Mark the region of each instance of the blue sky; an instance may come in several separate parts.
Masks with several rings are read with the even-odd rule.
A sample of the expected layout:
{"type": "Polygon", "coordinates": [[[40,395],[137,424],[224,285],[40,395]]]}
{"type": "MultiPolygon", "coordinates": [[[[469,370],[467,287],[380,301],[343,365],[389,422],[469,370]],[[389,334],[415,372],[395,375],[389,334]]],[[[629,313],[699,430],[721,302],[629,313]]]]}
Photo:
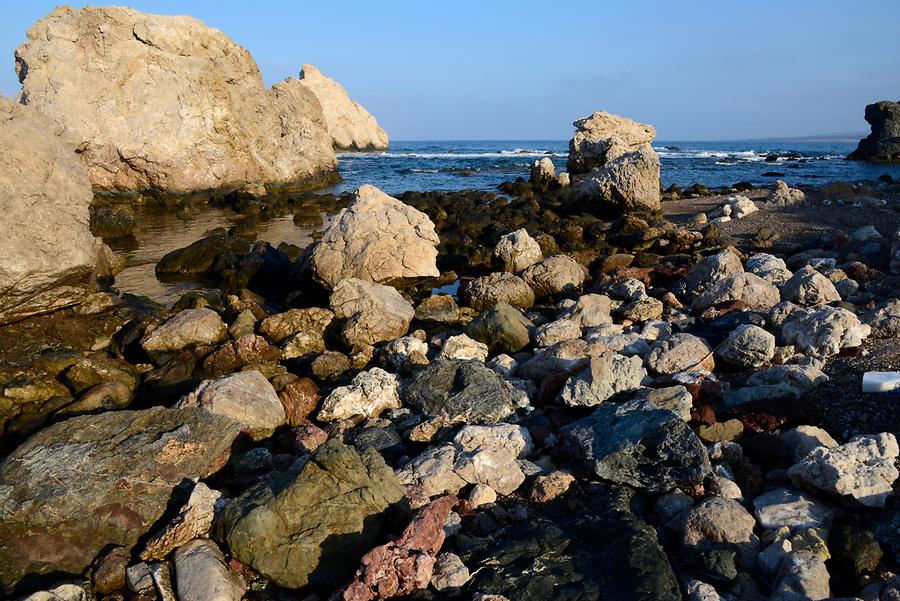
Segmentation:
{"type": "MultiPolygon", "coordinates": [[[[662,140],[709,140],[865,132],[864,105],[879,99],[900,99],[900,0],[833,1],[827,0],[733,2],[680,0],[579,2],[456,0],[452,2],[418,1],[205,1],[133,0],[129,5],[141,10],[166,14],[190,14],[225,32],[253,54],[268,85],[297,73],[300,63],[312,63],[339,81],[376,116],[394,139],[562,139],[570,137],[573,119],[603,109],[654,124],[662,140]]],[[[0,31],[0,93],[13,97],[18,90],[12,55],[32,23],[52,10],[54,1],[4,2],[0,31]]]]}

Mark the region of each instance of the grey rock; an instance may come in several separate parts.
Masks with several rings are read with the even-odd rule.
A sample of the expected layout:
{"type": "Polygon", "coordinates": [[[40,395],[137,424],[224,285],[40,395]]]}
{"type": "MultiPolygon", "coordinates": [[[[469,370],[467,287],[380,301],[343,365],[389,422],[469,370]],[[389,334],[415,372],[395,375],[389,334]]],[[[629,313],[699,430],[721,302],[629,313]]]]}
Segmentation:
{"type": "Polygon", "coordinates": [[[808,264],[795,272],[781,287],[781,294],[783,299],[804,307],[817,307],[836,302],[840,302],[841,298],[831,281],[808,264]]]}
{"type": "MultiPolygon", "coordinates": [[[[493,252],[505,271],[518,273],[544,258],[539,244],[529,235],[525,229],[520,229],[501,237],[493,252]]],[[[551,168],[552,175],[552,162],[550,162],[551,168]]]]}
{"type": "Polygon", "coordinates": [[[696,263],[689,271],[686,277],[687,289],[695,294],[701,292],[708,286],[732,274],[738,274],[744,271],[740,258],[730,250],[724,250],[715,254],[705,257],[696,263]]]}
{"type": "Polygon", "coordinates": [[[830,598],[829,575],[824,561],[811,551],[799,550],[788,554],[782,561],[773,589],[770,601],[817,601],[830,598]]]}
{"type": "Polygon", "coordinates": [[[813,528],[825,531],[829,530],[834,512],[830,506],[810,495],[791,488],[777,488],[757,497],[753,501],[754,512],[759,523],[764,529],[777,530],[783,527],[787,527],[793,532],[813,528]]]}
{"type": "Polygon", "coordinates": [[[788,344],[792,344],[800,351],[814,357],[826,357],[838,354],[842,349],[860,346],[871,331],[870,326],[861,323],[857,316],[843,308],[826,306],[810,313],[796,312],[786,320],[782,328],[782,336],[788,344]]]}
{"type": "Polygon", "coordinates": [[[693,303],[693,309],[697,312],[718,304],[734,301],[739,301],[746,304],[748,310],[766,313],[781,301],[779,290],[771,283],[754,274],[745,272],[732,274],[710,285],[693,303]]]}
{"type": "Polygon", "coordinates": [[[397,338],[406,334],[415,312],[411,304],[405,300],[397,290],[391,287],[354,278],[348,278],[337,283],[330,298],[331,309],[339,319],[345,319],[341,335],[350,347],[361,347],[397,338]]]}
{"type": "Polygon", "coordinates": [[[704,445],[678,416],[669,411],[649,407],[639,402],[632,402],[621,405],[600,405],[593,414],[567,425],[563,429],[569,456],[577,463],[598,477],[652,492],[665,492],[679,486],[690,486],[701,482],[712,470],[704,445]]]}
{"type": "Polygon", "coordinates": [[[406,388],[403,394],[404,401],[431,417],[444,417],[454,422],[485,424],[494,423],[512,414],[516,409],[511,387],[494,371],[475,361],[437,360],[420,372],[406,388]]]}
{"type": "Polygon", "coordinates": [[[220,317],[215,311],[205,308],[183,310],[148,333],[141,340],[141,347],[150,354],[176,352],[189,346],[208,345],[224,341],[228,335],[227,327],[220,317]]]}
{"type": "Polygon", "coordinates": [[[552,295],[572,294],[579,290],[589,274],[587,269],[579,263],[566,255],[555,255],[541,260],[523,271],[522,278],[533,289],[535,297],[539,298],[552,295]]]}
{"type": "Polygon", "coordinates": [[[627,357],[608,351],[599,356],[592,357],[589,367],[567,380],[560,394],[560,400],[567,406],[593,406],[598,405],[615,394],[639,388],[647,374],[639,357],[627,357]]]}
{"type": "Polygon", "coordinates": [[[518,309],[504,302],[500,302],[471,321],[466,329],[466,334],[472,338],[487,345],[490,352],[495,353],[516,353],[530,344],[530,330],[535,326],[518,309]]]}
{"type": "Polygon", "coordinates": [[[900,102],[895,102],[884,100],[865,106],[865,120],[871,125],[871,133],[860,141],[857,148],[848,157],[848,159],[879,162],[895,162],[900,161],[900,110],[900,102]]]}
{"type": "Polygon", "coordinates": [[[667,338],[657,341],[652,345],[647,360],[647,366],[652,372],[671,375],[689,369],[706,369],[711,372],[714,365],[714,360],[711,347],[702,338],[689,334],[675,334],[667,338]]]}
{"type": "Polygon", "coordinates": [[[900,338],[900,298],[896,298],[887,301],[881,304],[863,316],[861,320],[863,323],[871,328],[871,336],[877,338],[900,338]]]}
{"type": "Polygon", "coordinates": [[[727,364],[739,369],[749,369],[761,367],[769,362],[774,355],[776,345],[775,336],[758,326],[746,324],[736,328],[718,348],[715,355],[727,364]]]}
{"type": "Polygon", "coordinates": [[[176,550],[173,557],[176,575],[176,587],[179,601],[240,601],[245,591],[246,587],[239,577],[231,572],[226,565],[224,555],[215,543],[208,539],[194,539],[176,550]]]}

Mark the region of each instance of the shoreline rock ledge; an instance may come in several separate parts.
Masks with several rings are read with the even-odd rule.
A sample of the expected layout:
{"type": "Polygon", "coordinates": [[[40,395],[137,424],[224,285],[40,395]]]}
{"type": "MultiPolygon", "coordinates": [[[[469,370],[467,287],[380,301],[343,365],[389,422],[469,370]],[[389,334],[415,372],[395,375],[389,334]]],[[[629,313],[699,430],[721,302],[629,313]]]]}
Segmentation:
{"type": "Polygon", "coordinates": [[[374,116],[360,104],[352,99],[341,84],[325,75],[313,65],[303,64],[298,79],[289,79],[282,83],[288,85],[295,83],[315,94],[322,107],[327,127],[335,149],[361,151],[387,149],[389,141],[388,134],[378,123],[374,116]]]}
{"type": "Polygon", "coordinates": [[[312,94],[296,94],[267,88],[250,53],[223,34],[192,17],[153,15],[121,7],[89,7],[77,10],[64,5],[30,27],[26,42],[16,50],[16,68],[22,86],[19,101],[42,112],[71,142],[86,165],[95,192],[121,194],[150,192],[175,195],[199,192],[223,193],[238,190],[259,195],[267,190],[307,188],[337,180],[336,161],[320,104],[312,94]]]}
{"type": "Polygon", "coordinates": [[[880,101],[866,106],[865,113],[865,120],[871,125],[871,132],[869,136],[860,140],[857,148],[847,158],[851,160],[856,160],[874,162],[887,162],[900,163],[900,102],[888,101],[880,101]]]}
{"type": "Polygon", "coordinates": [[[625,212],[658,210],[660,206],[660,160],[651,143],[657,133],[652,126],[605,112],[595,112],[590,116],[573,122],[576,130],[569,144],[568,172],[572,178],[573,194],[590,200],[614,205],[625,212]]]}

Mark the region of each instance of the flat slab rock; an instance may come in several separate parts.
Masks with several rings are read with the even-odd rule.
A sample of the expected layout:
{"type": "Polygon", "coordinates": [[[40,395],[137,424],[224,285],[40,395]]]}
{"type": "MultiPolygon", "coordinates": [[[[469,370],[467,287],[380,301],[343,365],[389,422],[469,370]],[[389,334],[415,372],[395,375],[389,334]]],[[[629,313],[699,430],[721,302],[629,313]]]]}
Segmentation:
{"type": "Polygon", "coordinates": [[[228,459],[231,444],[241,429],[237,422],[197,409],[169,409],[159,407],[140,411],[119,411],[73,418],[46,428],[21,445],[0,464],[0,583],[6,589],[16,584],[23,576],[56,573],[80,574],[104,547],[115,544],[130,549],[162,515],[175,487],[185,479],[205,478],[222,467],[228,459]]]}

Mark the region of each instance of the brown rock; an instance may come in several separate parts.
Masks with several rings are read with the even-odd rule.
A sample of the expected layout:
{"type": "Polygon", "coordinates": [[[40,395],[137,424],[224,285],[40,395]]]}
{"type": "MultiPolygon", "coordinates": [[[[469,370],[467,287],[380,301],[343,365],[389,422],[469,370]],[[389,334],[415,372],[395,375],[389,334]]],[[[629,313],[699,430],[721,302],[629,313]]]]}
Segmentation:
{"type": "Polygon", "coordinates": [[[101,558],[95,566],[92,576],[94,590],[101,595],[107,595],[124,589],[126,584],[126,569],[130,562],[130,554],[124,547],[114,547],[101,558]]]}
{"type": "Polygon", "coordinates": [[[410,594],[417,590],[426,588],[430,583],[437,554],[445,540],[444,524],[450,512],[457,503],[456,496],[444,496],[423,507],[412,520],[398,540],[375,548],[364,555],[354,581],[335,598],[345,601],[368,601],[410,594]]]}
{"type": "Polygon", "coordinates": [[[211,379],[238,371],[246,365],[278,361],[281,357],[281,352],[276,348],[272,346],[261,336],[249,334],[235,340],[224,343],[205,359],[202,370],[202,378],[211,379]]]}
{"type": "Polygon", "coordinates": [[[176,517],[163,529],[155,533],[147,542],[144,549],[140,554],[140,558],[145,561],[162,560],[174,549],[187,543],[193,539],[207,534],[214,518],[216,501],[221,497],[221,492],[208,488],[203,482],[198,482],[194,487],[186,503],[181,509],[176,517]]]}
{"type": "Polygon", "coordinates": [[[288,425],[297,426],[308,422],[308,417],[315,409],[321,397],[316,383],[310,378],[306,377],[295,380],[280,390],[278,394],[284,409],[288,425]]]}
{"type": "Polygon", "coordinates": [[[542,503],[551,501],[565,493],[575,480],[574,476],[561,470],[557,470],[545,475],[538,476],[533,482],[529,497],[533,502],[542,503]]]}

